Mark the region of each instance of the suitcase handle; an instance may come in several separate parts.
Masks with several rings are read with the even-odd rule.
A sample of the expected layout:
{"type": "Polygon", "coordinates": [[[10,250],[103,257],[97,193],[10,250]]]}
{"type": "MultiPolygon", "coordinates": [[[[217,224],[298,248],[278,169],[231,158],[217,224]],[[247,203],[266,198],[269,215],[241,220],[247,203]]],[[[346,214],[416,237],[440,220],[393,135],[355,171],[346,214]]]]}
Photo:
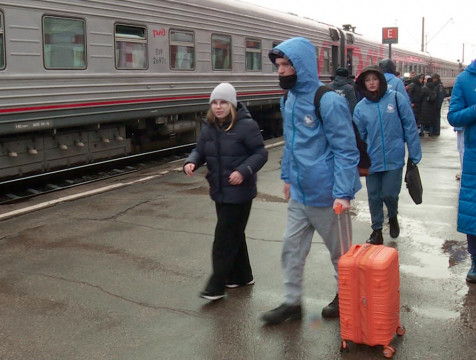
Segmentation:
{"type": "Polygon", "coordinates": [[[341,215],[343,212],[342,208],[343,208],[342,204],[337,204],[334,210],[336,215],[341,215]]]}
{"type": "Polygon", "coordinates": [[[344,214],[343,205],[339,203],[334,209],[337,218],[338,226],[337,224],[338,230],[338,235],[341,247],[341,257],[345,252],[345,245],[343,235],[343,226],[345,226],[346,230],[345,232],[347,236],[347,249],[351,248],[352,242],[351,237],[351,233],[350,214],[344,214]],[[345,219],[342,219],[343,215],[345,219]]]}
{"type": "Polygon", "coordinates": [[[367,243],[363,244],[358,244],[351,246],[351,247],[346,254],[348,256],[352,256],[356,253],[362,248],[362,251],[365,252],[371,247],[374,246],[374,245],[367,243]]]}
{"type": "Polygon", "coordinates": [[[348,251],[346,255],[348,256],[352,256],[356,253],[358,252],[362,245],[358,244],[353,246],[348,250],[348,251]]]}

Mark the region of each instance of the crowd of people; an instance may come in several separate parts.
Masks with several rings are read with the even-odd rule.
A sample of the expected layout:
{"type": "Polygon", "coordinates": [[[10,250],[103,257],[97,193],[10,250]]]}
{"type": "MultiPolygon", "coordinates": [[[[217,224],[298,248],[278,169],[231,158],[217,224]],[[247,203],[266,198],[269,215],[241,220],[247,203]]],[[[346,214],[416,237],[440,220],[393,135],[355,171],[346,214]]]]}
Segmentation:
{"type": "MultiPolygon", "coordinates": [[[[371,162],[366,181],[372,232],[366,242],[377,245],[383,244],[384,204],[387,209],[390,237],[399,237],[398,203],[406,151],[409,159],[418,164],[422,157],[420,138],[427,130],[430,136],[439,135],[439,116],[444,90],[438,75],[415,75],[407,87],[399,77],[393,61],[389,58],[362,70],[355,82],[346,69],[338,69],[330,86],[336,91],[326,91],[316,105],[316,94],[324,84],[319,80],[314,44],[302,37],[287,39],[269,52],[270,61],[276,66],[280,87],[287,92],[281,101],[281,109],[285,142],[281,165],[281,178],[284,182],[283,195],[288,202],[286,228],[284,235],[281,260],[284,273],[284,302],[279,306],[263,314],[261,319],[267,324],[275,324],[302,317],[303,271],[314,233],[318,233],[327,247],[337,281],[338,260],[352,245],[340,240],[336,210],[340,207],[348,218],[351,201],[362,187],[357,166],[360,158],[352,122],[356,125],[361,137],[366,143],[371,162]]],[[[225,297],[225,289],[255,284],[247,250],[245,230],[253,199],[257,194],[257,173],[266,162],[268,154],[258,127],[243,103],[238,101],[234,87],[228,83],[221,83],[211,93],[207,124],[202,130],[196,146],[184,164],[184,172],[191,177],[200,166],[206,163],[210,194],[215,203],[217,222],[212,250],[212,274],[200,296],[209,300],[217,300],[225,297]]],[[[476,189],[470,185],[475,183],[476,145],[468,142],[476,139],[476,135],[467,137],[463,168],[458,230],[468,234],[468,248],[472,258],[472,266],[467,277],[467,282],[476,282],[476,218],[475,209],[476,189]]],[[[452,125],[464,128],[467,135],[473,132],[472,126],[476,121],[476,61],[469,66],[467,79],[458,78],[454,92],[456,100],[450,104],[449,120],[452,125]]],[[[337,288],[335,298],[321,311],[324,318],[339,317],[339,297],[337,288]]],[[[352,230],[350,225],[347,229],[349,240],[352,230]]]]}
{"type": "Polygon", "coordinates": [[[441,81],[439,74],[434,73],[431,77],[430,75],[420,74],[412,76],[406,87],[412,106],[416,120],[420,130],[419,135],[424,136],[426,132],[430,136],[440,136],[440,119],[441,107],[446,94],[445,90],[441,81]]]}

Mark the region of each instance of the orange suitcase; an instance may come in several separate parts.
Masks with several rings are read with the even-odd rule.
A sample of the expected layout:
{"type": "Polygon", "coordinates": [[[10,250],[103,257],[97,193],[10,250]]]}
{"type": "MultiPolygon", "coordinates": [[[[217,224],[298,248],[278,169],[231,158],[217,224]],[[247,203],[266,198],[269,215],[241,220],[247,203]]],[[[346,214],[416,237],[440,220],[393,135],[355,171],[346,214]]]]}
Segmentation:
{"type": "Polygon", "coordinates": [[[399,263],[397,250],[381,245],[363,244],[365,245],[353,245],[346,254],[341,257],[338,264],[339,303],[341,335],[342,340],[341,345],[341,351],[348,350],[348,342],[373,346],[380,345],[384,346],[383,355],[390,359],[396,351],[390,344],[395,334],[401,335],[405,334],[405,329],[400,323],[399,263]]]}

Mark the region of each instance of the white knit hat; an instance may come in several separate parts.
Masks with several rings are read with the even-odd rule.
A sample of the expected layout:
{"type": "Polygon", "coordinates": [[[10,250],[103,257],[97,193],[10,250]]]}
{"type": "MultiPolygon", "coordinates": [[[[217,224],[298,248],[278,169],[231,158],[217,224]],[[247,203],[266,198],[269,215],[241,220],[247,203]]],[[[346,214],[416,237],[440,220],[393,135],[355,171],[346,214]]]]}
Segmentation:
{"type": "Polygon", "coordinates": [[[221,83],[211,92],[209,103],[210,103],[214,100],[224,100],[229,102],[234,105],[235,109],[237,106],[237,97],[235,88],[230,84],[228,83],[221,83]]]}

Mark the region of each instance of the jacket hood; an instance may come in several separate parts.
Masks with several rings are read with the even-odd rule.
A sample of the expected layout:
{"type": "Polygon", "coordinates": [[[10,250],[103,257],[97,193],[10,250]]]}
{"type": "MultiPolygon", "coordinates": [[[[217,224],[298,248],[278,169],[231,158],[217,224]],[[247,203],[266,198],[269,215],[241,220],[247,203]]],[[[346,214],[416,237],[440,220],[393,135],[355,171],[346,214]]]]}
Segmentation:
{"type": "Polygon", "coordinates": [[[292,63],[297,75],[297,81],[295,86],[288,91],[298,93],[312,93],[319,85],[315,47],[309,40],[303,37],[296,37],[287,40],[274,47],[284,54],[292,63]]]}
{"type": "Polygon", "coordinates": [[[374,101],[379,101],[385,94],[387,90],[387,82],[382,70],[379,66],[375,65],[371,65],[363,69],[363,70],[356,80],[356,84],[359,92],[365,97],[369,100],[374,101]],[[379,87],[378,91],[376,95],[371,94],[367,89],[365,85],[365,76],[371,72],[375,73],[379,80],[379,87]]]}
{"type": "Polygon", "coordinates": [[[379,62],[379,66],[384,73],[390,73],[395,75],[396,71],[396,66],[394,61],[390,59],[384,59],[379,62]]]}
{"type": "Polygon", "coordinates": [[[476,75],[476,59],[474,60],[473,60],[471,64],[466,68],[466,71],[470,72],[472,75],[476,75]]]}
{"type": "Polygon", "coordinates": [[[248,118],[252,118],[251,114],[246,106],[243,102],[238,102],[237,107],[237,119],[248,118]]]}
{"type": "Polygon", "coordinates": [[[336,75],[333,81],[333,82],[336,86],[341,87],[347,84],[348,84],[348,82],[347,78],[342,76],[336,75]]]}

